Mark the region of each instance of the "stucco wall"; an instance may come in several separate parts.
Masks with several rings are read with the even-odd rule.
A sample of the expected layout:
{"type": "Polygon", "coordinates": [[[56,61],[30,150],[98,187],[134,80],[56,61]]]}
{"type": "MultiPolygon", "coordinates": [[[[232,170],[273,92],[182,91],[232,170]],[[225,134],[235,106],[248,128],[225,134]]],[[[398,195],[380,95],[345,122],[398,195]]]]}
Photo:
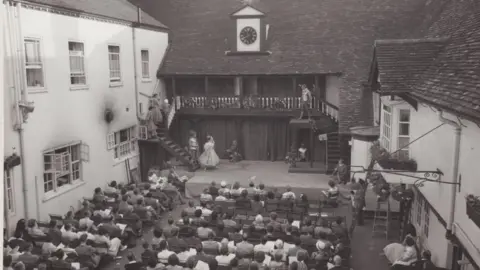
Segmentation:
{"type": "MultiPolygon", "coordinates": [[[[82,198],[91,196],[94,188],[103,187],[112,180],[123,182],[128,180],[124,161],[114,159],[112,150],[106,149],[106,135],[137,124],[135,97],[135,89],[133,57],[133,41],[132,28],[122,25],[59,15],[35,10],[22,9],[22,36],[40,39],[45,75],[45,90],[28,93],[28,100],[35,102],[35,112],[31,114],[25,127],[25,158],[27,186],[29,217],[46,219],[49,213],[64,214],[71,207],[77,208],[82,198]],[[49,148],[54,147],[77,140],[87,144],[89,148],[89,162],[83,162],[81,183],[59,193],[43,193],[43,152],[49,148]],[[84,42],[85,66],[88,89],[75,90],[70,89],[68,41],[84,42]],[[109,75],[108,45],[120,45],[120,54],[122,83],[114,87],[110,86],[109,75]],[[108,125],[104,120],[104,109],[108,107],[114,111],[114,120],[108,125]],[[34,181],[38,183],[37,189],[34,181]],[[37,204],[39,216],[37,217],[37,204]]],[[[140,91],[148,92],[153,89],[156,79],[155,74],[164,54],[168,42],[167,33],[145,30],[136,30],[139,78],[141,80],[141,68],[140,49],[149,48],[151,81],[139,82],[140,91]]],[[[15,185],[17,203],[20,207],[22,185],[15,185]]],[[[10,145],[15,145],[15,134],[7,135],[6,141],[10,145]]],[[[132,168],[137,166],[138,160],[134,153],[130,156],[132,168]]]]}

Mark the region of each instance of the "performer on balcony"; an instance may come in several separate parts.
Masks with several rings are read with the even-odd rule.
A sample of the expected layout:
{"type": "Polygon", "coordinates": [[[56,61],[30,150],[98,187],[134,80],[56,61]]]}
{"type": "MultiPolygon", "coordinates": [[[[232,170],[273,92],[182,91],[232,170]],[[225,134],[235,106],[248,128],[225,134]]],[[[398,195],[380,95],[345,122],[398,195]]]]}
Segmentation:
{"type": "Polygon", "coordinates": [[[307,114],[309,121],[311,117],[310,108],[310,107],[312,103],[312,97],[311,92],[304,83],[301,85],[300,85],[302,90],[301,101],[301,113],[299,118],[297,119],[302,119],[304,115],[304,111],[308,112],[307,113],[307,114]]]}
{"type": "Polygon", "coordinates": [[[214,169],[219,163],[219,158],[215,151],[214,146],[215,148],[215,143],[213,137],[209,135],[207,137],[207,141],[204,146],[204,151],[198,160],[201,165],[205,170],[208,169],[214,169]]]}
{"type": "Polygon", "coordinates": [[[162,112],[159,101],[156,97],[155,93],[150,100],[150,103],[149,110],[145,118],[146,122],[147,122],[148,136],[149,138],[156,137],[157,135],[156,129],[160,127],[163,121],[163,117],[162,112]]]}
{"type": "Polygon", "coordinates": [[[195,131],[191,130],[190,133],[189,143],[188,150],[193,160],[198,160],[199,154],[199,147],[197,139],[197,136],[195,131]]]}

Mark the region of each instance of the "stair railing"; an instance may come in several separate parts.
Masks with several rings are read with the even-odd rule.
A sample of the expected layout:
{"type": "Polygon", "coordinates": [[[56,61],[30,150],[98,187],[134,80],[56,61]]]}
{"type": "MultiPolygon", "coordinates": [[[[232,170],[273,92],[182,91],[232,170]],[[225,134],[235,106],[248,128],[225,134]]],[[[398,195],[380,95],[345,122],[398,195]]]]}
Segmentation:
{"type": "Polygon", "coordinates": [[[180,105],[180,97],[174,97],[174,99],[172,103],[172,105],[169,111],[167,118],[167,129],[169,129],[172,123],[175,116],[177,110],[177,106],[180,105]]]}
{"type": "Polygon", "coordinates": [[[332,104],[328,103],[327,101],[321,100],[320,103],[320,108],[321,112],[331,117],[334,121],[338,122],[338,108],[332,104]]]}

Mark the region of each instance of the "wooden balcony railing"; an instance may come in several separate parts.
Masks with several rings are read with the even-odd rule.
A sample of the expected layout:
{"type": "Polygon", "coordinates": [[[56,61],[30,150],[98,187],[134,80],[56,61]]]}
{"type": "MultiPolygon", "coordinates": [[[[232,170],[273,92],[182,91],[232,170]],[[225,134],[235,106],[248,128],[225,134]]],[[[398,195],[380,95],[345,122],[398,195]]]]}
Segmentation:
{"type": "MultiPolygon", "coordinates": [[[[222,109],[226,108],[237,109],[255,109],[275,111],[292,111],[301,109],[301,97],[265,97],[253,96],[241,98],[237,96],[233,97],[207,97],[203,96],[195,97],[185,97],[181,96],[175,98],[176,105],[176,109],[186,108],[209,109],[222,109]]],[[[335,106],[323,100],[313,97],[312,101],[310,104],[310,109],[321,112],[330,117],[335,121],[338,121],[338,108],[335,106]]]]}

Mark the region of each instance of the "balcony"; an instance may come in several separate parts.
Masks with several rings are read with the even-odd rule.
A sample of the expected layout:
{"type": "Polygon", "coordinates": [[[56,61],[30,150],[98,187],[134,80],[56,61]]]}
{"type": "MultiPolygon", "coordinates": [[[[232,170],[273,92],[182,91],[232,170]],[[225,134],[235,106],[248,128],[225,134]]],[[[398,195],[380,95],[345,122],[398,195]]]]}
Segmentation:
{"type": "MultiPolygon", "coordinates": [[[[175,100],[175,106],[179,114],[190,115],[211,115],[234,116],[263,116],[292,117],[299,115],[301,108],[301,97],[275,97],[255,96],[245,97],[233,96],[227,97],[223,96],[211,97],[200,96],[196,97],[191,97],[177,96],[175,100]]],[[[335,122],[338,122],[338,108],[327,102],[313,97],[310,107],[312,116],[326,116],[335,122]]]]}

